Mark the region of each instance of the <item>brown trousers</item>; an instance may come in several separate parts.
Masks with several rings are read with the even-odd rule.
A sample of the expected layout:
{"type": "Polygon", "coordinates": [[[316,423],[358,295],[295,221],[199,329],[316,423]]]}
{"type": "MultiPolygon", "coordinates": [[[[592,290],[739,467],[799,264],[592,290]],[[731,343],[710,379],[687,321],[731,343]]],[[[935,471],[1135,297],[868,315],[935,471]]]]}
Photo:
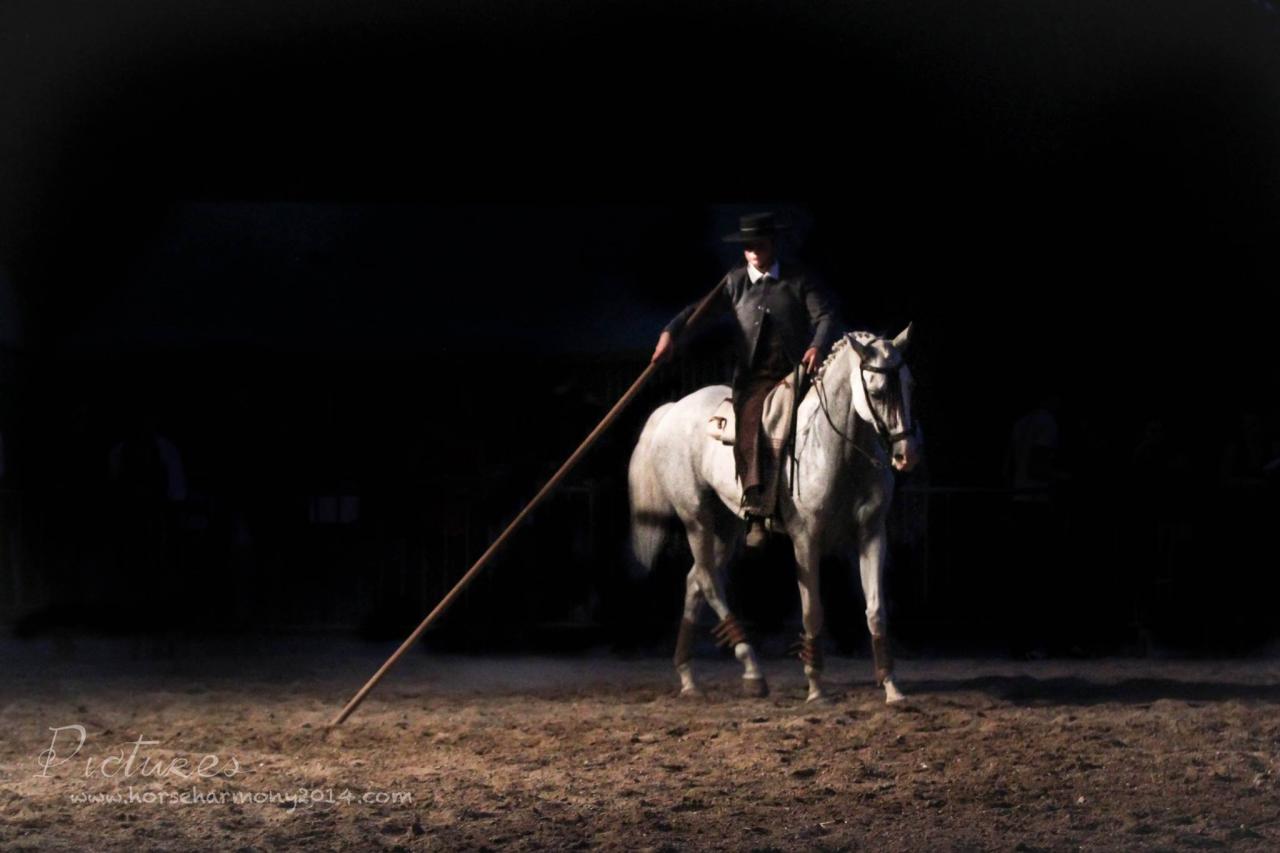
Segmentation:
{"type": "Polygon", "coordinates": [[[768,485],[778,462],[769,441],[762,434],[762,422],[765,399],[777,383],[792,372],[793,366],[786,357],[781,338],[767,320],[757,345],[756,356],[751,370],[739,376],[733,387],[733,404],[735,416],[735,434],[734,455],[737,474],[744,492],[753,487],[764,487],[768,485]]]}
{"type": "Polygon", "coordinates": [[[782,376],[751,376],[742,384],[734,388],[733,401],[735,420],[735,432],[734,455],[737,474],[743,490],[766,485],[777,462],[770,443],[762,433],[762,418],[766,398],[782,376]]]}

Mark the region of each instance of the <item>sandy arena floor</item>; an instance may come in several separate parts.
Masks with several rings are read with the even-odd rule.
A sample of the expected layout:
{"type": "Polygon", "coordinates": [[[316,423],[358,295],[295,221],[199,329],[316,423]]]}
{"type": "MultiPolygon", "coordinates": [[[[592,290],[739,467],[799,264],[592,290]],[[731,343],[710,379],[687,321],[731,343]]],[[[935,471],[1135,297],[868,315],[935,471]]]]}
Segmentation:
{"type": "Polygon", "coordinates": [[[827,666],[836,701],[806,706],[798,664],[780,659],[765,663],[774,693],[765,700],[739,698],[737,665],[724,660],[702,662],[705,700],[679,701],[670,665],[658,660],[439,657],[415,650],[342,728],[325,736],[325,723],[381,661],[383,649],[296,640],[264,652],[185,649],[177,660],[129,659],[130,645],[81,642],[72,656],[54,654],[50,642],[0,644],[0,850],[593,849],[857,850],[1280,849],[1280,661],[900,662],[898,679],[912,697],[904,707],[884,707],[866,660],[833,658],[827,666]]]}

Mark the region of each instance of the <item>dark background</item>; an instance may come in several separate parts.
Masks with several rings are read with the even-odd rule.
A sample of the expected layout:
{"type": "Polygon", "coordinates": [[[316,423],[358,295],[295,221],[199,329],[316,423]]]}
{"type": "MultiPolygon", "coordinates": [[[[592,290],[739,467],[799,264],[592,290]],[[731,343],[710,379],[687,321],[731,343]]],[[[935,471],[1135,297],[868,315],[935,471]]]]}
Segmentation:
{"type": "MultiPolygon", "coordinates": [[[[719,239],[744,211],[780,209],[796,226],[789,249],[829,281],[851,326],[895,333],[910,319],[929,462],[900,484],[891,585],[894,630],[916,649],[1003,647],[1020,619],[1055,626],[1013,648],[1090,654],[1148,647],[1248,651],[1274,635],[1274,483],[1237,463],[1250,442],[1275,458],[1277,379],[1270,293],[1278,200],[1280,16],[1268,2],[1052,2],[714,4],[684,10],[637,3],[382,2],[357,8],[309,3],[8,3],[0,12],[0,304],[5,314],[0,428],[5,438],[2,614],[15,630],[344,631],[385,638],[408,630],[542,483],[639,371],[664,320],[710,287],[734,258],[719,239]],[[1053,534],[1031,551],[1018,545],[1003,462],[1012,423],[1050,393],[1063,399],[1053,534]],[[180,449],[189,486],[186,500],[134,508],[107,475],[110,449],[145,426],[180,449]],[[359,496],[350,524],[316,523],[318,499],[359,496]],[[1134,462],[1153,419],[1165,432],[1160,472],[1134,462]]],[[[643,582],[626,574],[625,458],[652,406],[724,375],[712,340],[661,376],[431,641],[477,649],[600,642],[659,649],[676,618],[683,558],[676,550],[643,582]]],[[[741,608],[764,631],[795,618],[785,545],[733,569],[741,608]]],[[[847,562],[835,557],[824,572],[834,638],[843,649],[862,644],[861,602],[847,562]]]]}

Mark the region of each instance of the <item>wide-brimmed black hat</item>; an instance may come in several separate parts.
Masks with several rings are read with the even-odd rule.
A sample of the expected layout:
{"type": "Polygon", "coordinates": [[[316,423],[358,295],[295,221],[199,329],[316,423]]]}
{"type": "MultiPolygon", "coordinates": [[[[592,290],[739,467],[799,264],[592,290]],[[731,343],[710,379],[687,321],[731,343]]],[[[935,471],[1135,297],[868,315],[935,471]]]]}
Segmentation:
{"type": "Polygon", "coordinates": [[[779,222],[773,213],[766,212],[747,215],[740,217],[739,231],[722,237],[725,242],[743,243],[762,238],[774,238],[779,232],[789,228],[786,224],[779,222]]]}

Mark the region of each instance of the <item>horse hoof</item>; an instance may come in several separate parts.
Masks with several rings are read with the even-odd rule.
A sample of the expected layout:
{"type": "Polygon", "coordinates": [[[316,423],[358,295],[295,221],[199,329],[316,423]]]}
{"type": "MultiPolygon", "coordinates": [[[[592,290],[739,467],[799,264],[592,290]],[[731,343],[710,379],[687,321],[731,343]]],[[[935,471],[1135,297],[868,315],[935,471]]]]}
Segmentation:
{"type": "Polygon", "coordinates": [[[898,690],[895,685],[891,682],[886,681],[884,685],[886,697],[886,704],[896,704],[906,701],[906,696],[898,690]]]}
{"type": "Polygon", "coordinates": [[[826,693],[821,691],[817,691],[815,692],[810,692],[806,698],[806,703],[813,704],[824,704],[832,702],[832,697],[826,693]]]}
{"type": "Polygon", "coordinates": [[[743,678],[743,695],[752,698],[763,698],[768,696],[769,692],[766,680],[763,677],[759,678],[743,678]]]}
{"type": "Polygon", "coordinates": [[[705,697],[700,689],[696,687],[687,687],[681,689],[678,695],[678,698],[684,700],[699,700],[705,697]]]}

